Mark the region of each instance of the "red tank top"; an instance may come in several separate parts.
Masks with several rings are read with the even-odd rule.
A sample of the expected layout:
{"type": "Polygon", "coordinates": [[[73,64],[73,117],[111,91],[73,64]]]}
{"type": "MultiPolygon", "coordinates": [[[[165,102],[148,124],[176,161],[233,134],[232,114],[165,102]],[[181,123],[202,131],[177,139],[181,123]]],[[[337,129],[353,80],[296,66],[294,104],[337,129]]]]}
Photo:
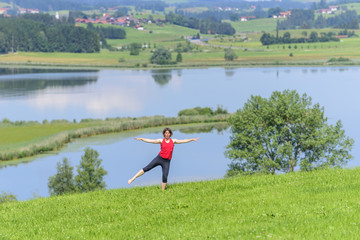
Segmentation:
{"type": "Polygon", "coordinates": [[[161,144],[161,150],[159,154],[162,158],[166,159],[171,160],[172,156],[173,148],[174,148],[174,144],[171,138],[170,138],[168,143],[167,144],[165,138],[163,138],[163,140],[161,144]]]}

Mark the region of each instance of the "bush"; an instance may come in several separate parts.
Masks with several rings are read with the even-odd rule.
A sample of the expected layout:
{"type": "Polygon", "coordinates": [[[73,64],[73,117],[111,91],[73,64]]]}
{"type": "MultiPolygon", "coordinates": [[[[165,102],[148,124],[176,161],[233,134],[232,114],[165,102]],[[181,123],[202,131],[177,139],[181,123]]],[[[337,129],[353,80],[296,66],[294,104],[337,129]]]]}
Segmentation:
{"type": "Polygon", "coordinates": [[[217,106],[219,107],[214,112],[210,107],[206,107],[202,108],[201,107],[197,107],[190,109],[185,109],[178,112],[178,116],[185,116],[206,115],[210,116],[220,114],[228,114],[227,110],[222,108],[221,106],[217,106]]]}
{"type": "Polygon", "coordinates": [[[199,115],[213,115],[214,113],[212,109],[208,107],[200,108],[202,107],[197,107],[193,108],[197,111],[198,111],[199,115]]]}
{"type": "Polygon", "coordinates": [[[199,115],[199,112],[197,110],[193,109],[185,109],[183,110],[182,110],[178,112],[178,116],[192,116],[199,115]]]}
{"type": "Polygon", "coordinates": [[[17,199],[15,195],[4,192],[3,191],[0,195],[0,204],[3,203],[12,202],[17,201],[17,199]]]}
{"type": "Polygon", "coordinates": [[[232,61],[238,58],[238,57],[234,51],[230,48],[229,49],[225,49],[225,53],[224,57],[226,61],[232,61]]]}
{"type": "Polygon", "coordinates": [[[327,61],[331,63],[332,62],[345,62],[352,61],[348,58],[341,57],[337,58],[332,58],[327,61]]]}

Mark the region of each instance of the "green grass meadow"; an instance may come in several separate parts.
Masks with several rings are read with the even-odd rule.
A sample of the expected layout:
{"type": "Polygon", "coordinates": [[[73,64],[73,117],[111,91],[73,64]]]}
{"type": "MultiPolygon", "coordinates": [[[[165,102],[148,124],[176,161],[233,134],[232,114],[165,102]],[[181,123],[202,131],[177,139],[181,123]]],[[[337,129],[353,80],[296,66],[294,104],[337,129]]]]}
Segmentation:
{"type": "Polygon", "coordinates": [[[138,187],[127,189],[119,189],[31,200],[23,202],[15,202],[0,204],[0,239],[7,239],[260,239],[357,239],[360,233],[359,227],[360,217],[360,169],[333,169],[277,175],[263,175],[243,176],[210,181],[169,184],[167,191],[161,191],[160,186],[138,187]]]}
{"type": "Polygon", "coordinates": [[[230,21],[223,21],[230,23],[235,29],[237,33],[257,32],[261,32],[263,31],[267,32],[271,32],[276,30],[276,25],[277,19],[269,18],[265,18],[263,19],[256,19],[243,22],[239,21],[234,22],[230,21]]]}

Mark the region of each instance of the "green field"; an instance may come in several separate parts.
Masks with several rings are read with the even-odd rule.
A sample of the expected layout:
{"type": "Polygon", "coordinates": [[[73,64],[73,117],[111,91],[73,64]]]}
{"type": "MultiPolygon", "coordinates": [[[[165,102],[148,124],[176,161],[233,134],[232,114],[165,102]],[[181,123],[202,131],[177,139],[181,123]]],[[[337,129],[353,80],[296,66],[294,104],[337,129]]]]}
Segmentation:
{"type": "Polygon", "coordinates": [[[276,30],[276,25],[277,19],[269,18],[266,18],[262,19],[257,19],[251,20],[244,22],[239,21],[235,22],[229,21],[224,21],[231,23],[231,24],[235,29],[237,33],[259,32],[265,31],[266,32],[271,32],[276,30]]]}
{"type": "Polygon", "coordinates": [[[30,200],[25,202],[0,203],[0,239],[168,239],[334,239],[357,239],[359,235],[360,209],[360,168],[352,169],[322,170],[310,172],[300,172],[289,174],[244,176],[210,181],[169,184],[167,191],[161,191],[160,186],[140,187],[102,191],[90,193],[30,200]]]}
{"type": "MultiPolygon", "coordinates": [[[[343,57],[352,60],[348,62],[331,64],[354,65],[360,64],[360,40],[358,36],[347,39],[343,39],[339,42],[313,43],[262,46],[260,39],[264,31],[275,35],[276,19],[268,18],[266,19],[257,19],[245,22],[229,22],[236,28],[237,32],[235,36],[213,35],[200,34],[202,39],[209,39],[208,43],[213,45],[200,45],[192,44],[193,50],[186,52],[182,52],[182,62],[175,65],[165,66],[175,68],[226,66],[300,65],[327,65],[328,59],[343,57]],[[229,62],[224,60],[224,48],[232,47],[238,56],[236,60],[229,62]]],[[[137,30],[133,28],[123,27],[127,34],[127,39],[107,39],[108,43],[119,50],[111,51],[103,49],[98,53],[52,53],[18,52],[14,54],[0,55],[0,64],[7,65],[44,66],[107,68],[158,68],[163,66],[149,63],[155,47],[163,46],[168,48],[172,53],[172,59],[175,60],[177,53],[175,49],[179,44],[186,46],[186,39],[198,34],[199,30],[168,24],[144,24],[144,30],[137,30]],[[151,47],[144,48],[137,56],[130,55],[129,51],[123,51],[119,48],[132,43],[140,43],[151,47]]],[[[303,31],[309,36],[312,31],[319,33],[333,32],[337,33],[344,29],[298,29],[294,30],[278,31],[280,36],[289,31],[292,37],[303,37],[303,31]]],[[[360,34],[360,30],[355,30],[356,35],[360,34]]],[[[86,27],[84,23],[79,26],[86,27]]],[[[112,25],[101,25],[107,27],[112,25]]]]}
{"type": "Polygon", "coordinates": [[[360,3],[350,3],[346,4],[342,4],[338,6],[341,6],[339,7],[346,6],[348,10],[355,10],[357,13],[358,15],[360,12],[360,3]]]}

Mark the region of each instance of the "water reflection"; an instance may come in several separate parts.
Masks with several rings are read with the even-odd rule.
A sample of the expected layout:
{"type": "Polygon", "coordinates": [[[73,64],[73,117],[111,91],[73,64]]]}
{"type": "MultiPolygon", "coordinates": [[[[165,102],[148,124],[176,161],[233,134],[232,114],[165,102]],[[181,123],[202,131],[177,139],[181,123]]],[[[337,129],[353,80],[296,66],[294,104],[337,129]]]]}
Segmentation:
{"type": "Polygon", "coordinates": [[[45,74],[37,75],[38,76],[33,75],[26,77],[22,76],[22,77],[17,76],[16,78],[6,78],[0,77],[0,97],[16,97],[25,96],[33,93],[40,90],[44,90],[50,88],[72,88],[86,85],[94,83],[98,80],[98,77],[92,73],[87,75],[81,74],[82,75],[77,77],[75,73],[71,74],[57,74],[55,79],[45,74]]]}
{"type": "Polygon", "coordinates": [[[5,75],[14,75],[25,74],[44,73],[60,73],[79,72],[96,72],[99,70],[91,70],[71,69],[63,69],[43,68],[0,68],[0,76],[5,75]]]}
{"type": "Polygon", "coordinates": [[[155,81],[155,82],[161,86],[163,86],[169,83],[169,82],[172,78],[172,74],[171,70],[167,69],[154,69],[152,70],[151,71],[151,75],[155,81]]]}
{"type": "Polygon", "coordinates": [[[181,128],[178,130],[182,133],[190,134],[197,133],[208,133],[216,130],[219,135],[221,133],[230,127],[229,126],[227,123],[215,123],[213,124],[206,125],[194,126],[181,129],[183,128],[181,128]]]}
{"type": "Polygon", "coordinates": [[[182,75],[182,70],[180,69],[179,68],[176,72],[178,77],[181,77],[182,75]]]}
{"type": "Polygon", "coordinates": [[[235,70],[232,68],[225,68],[225,75],[228,77],[233,77],[235,73],[235,70]]]}

